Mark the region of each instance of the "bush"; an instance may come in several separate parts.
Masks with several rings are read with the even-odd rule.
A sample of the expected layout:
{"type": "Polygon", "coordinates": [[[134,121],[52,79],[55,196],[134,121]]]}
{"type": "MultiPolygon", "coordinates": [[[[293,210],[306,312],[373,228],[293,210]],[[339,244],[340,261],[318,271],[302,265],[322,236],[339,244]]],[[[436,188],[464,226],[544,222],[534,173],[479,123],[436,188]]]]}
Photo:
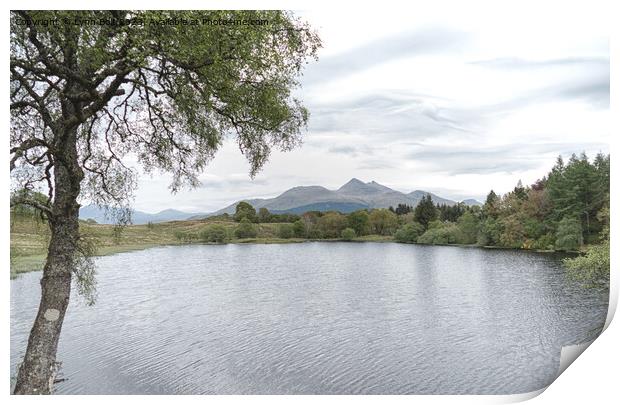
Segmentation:
{"type": "Polygon", "coordinates": [[[295,237],[300,238],[301,238],[305,237],[306,233],[306,228],[302,220],[298,220],[293,223],[293,233],[295,237]]]}
{"type": "Polygon", "coordinates": [[[356,233],[354,229],[350,228],[345,228],[341,233],[341,238],[348,241],[352,240],[356,237],[356,233]]]}
{"type": "Polygon", "coordinates": [[[198,233],[186,231],[175,231],[174,234],[175,238],[183,242],[191,242],[200,240],[200,236],[198,233]]]}
{"type": "Polygon", "coordinates": [[[234,232],[235,236],[240,239],[249,238],[255,238],[257,235],[257,231],[253,224],[246,218],[242,218],[239,224],[236,228],[234,232]]]}
{"type": "Polygon", "coordinates": [[[424,233],[424,229],[422,225],[416,222],[411,222],[413,223],[408,223],[399,228],[394,235],[394,237],[397,242],[408,243],[416,242],[419,237],[424,233]]]}
{"type": "Polygon", "coordinates": [[[585,255],[574,258],[564,259],[564,263],[569,271],[569,275],[576,279],[584,281],[593,284],[608,283],[610,275],[610,244],[608,240],[599,245],[590,246],[585,255]]]}
{"type": "Polygon", "coordinates": [[[574,251],[579,249],[583,243],[581,224],[577,218],[563,218],[558,225],[558,230],[557,228],[555,246],[556,250],[565,251],[574,251]]]}
{"type": "Polygon", "coordinates": [[[554,238],[552,234],[546,234],[536,239],[532,245],[532,249],[551,250],[554,248],[555,241],[554,238]]]}
{"type": "Polygon", "coordinates": [[[202,231],[200,235],[201,239],[204,241],[212,243],[222,243],[226,241],[227,237],[227,232],[225,227],[221,225],[211,225],[202,231]]]}
{"type": "Polygon", "coordinates": [[[312,226],[308,232],[307,234],[307,238],[312,239],[320,239],[324,238],[324,235],[322,231],[315,226],[312,226]]]}
{"type": "Polygon", "coordinates": [[[292,238],[294,235],[294,228],[292,224],[280,224],[277,229],[277,234],[279,238],[286,239],[292,238]]]}
{"type": "Polygon", "coordinates": [[[459,229],[455,224],[449,223],[439,227],[436,226],[428,229],[425,233],[418,238],[417,242],[424,244],[452,244],[459,243],[460,240],[462,240],[462,235],[459,229]]]}

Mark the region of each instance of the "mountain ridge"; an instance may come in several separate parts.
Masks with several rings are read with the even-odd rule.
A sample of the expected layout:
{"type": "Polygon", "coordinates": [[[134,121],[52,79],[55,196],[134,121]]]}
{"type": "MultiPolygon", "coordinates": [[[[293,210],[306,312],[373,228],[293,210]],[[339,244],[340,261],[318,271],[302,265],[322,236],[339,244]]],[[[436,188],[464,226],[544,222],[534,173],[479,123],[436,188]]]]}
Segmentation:
{"type": "MultiPolygon", "coordinates": [[[[375,181],[364,182],[356,178],[353,178],[337,189],[331,190],[319,185],[303,186],[295,186],[271,198],[242,199],[216,211],[208,213],[189,213],[173,209],[168,209],[152,214],[132,209],[132,224],[139,224],[154,223],[178,220],[195,220],[223,214],[234,214],[237,204],[242,201],[248,202],[257,210],[264,207],[274,214],[289,213],[300,214],[311,210],[324,211],[339,211],[346,213],[361,209],[366,209],[395,207],[399,204],[404,204],[414,207],[420,202],[423,197],[429,194],[434,203],[452,205],[459,202],[422,190],[415,190],[409,193],[404,193],[390,188],[375,181]]],[[[80,219],[87,219],[91,218],[100,223],[108,224],[114,222],[105,216],[105,209],[91,204],[80,208],[80,219]]],[[[474,198],[461,201],[467,205],[483,205],[474,198]]]]}
{"type": "MultiPolygon", "coordinates": [[[[241,199],[221,209],[205,215],[198,215],[189,219],[200,219],[212,216],[226,214],[234,214],[237,203],[244,201],[252,205],[255,209],[266,208],[273,213],[302,213],[306,211],[315,209],[320,211],[337,210],[345,213],[354,211],[358,209],[386,208],[390,206],[395,207],[399,204],[405,204],[413,207],[417,205],[425,195],[430,194],[433,201],[437,204],[456,205],[457,201],[441,197],[433,193],[421,190],[415,190],[407,194],[390,188],[374,181],[364,182],[354,177],[337,189],[330,190],[322,186],[315,185],[307,186],[297,186],[289,189],[275,197],[269,198],[241,199]]],[[[463,201],[466,205],[482,205],[474,199],[468,199],[463,201]]]]}

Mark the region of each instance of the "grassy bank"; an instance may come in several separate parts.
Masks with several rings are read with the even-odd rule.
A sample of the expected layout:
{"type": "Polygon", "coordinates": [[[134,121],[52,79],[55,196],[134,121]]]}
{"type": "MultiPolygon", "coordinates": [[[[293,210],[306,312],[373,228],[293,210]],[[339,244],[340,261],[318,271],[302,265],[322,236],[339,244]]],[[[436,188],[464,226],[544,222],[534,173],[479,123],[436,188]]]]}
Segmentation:
{"type": "MultiPolygon", "coordinates": [[[[301,243],[308,239],[294,238],[284,239],[278,237],[278,227],[282,224],[274,223],[266,223],[256,224],[257,234],[256,238],[249,238],[239,239],[234,237],[234,230],[239,224],[233,221],[213,220],[208,219],[193,221],[176,221],[144,225],[131,225],[124,227],[120,230],[112,225],[89,223],[85,221],[80,221],[80,233],[96,247],[96,255],[100,256],[164,245],[175,245],[202,242],[198,240],[185,240],[184,235],[199,235],[207,228],[213,225],[220,225],[224,227],[229,238],[226,243],[257,243],[262,244],[285,243],[301,243]]],[[[49,230],[47,224],[41,220],[28,215],[11,213],[11,230],[10,251],[11,265],[10,270],[12,278],[20,273],[41,270],[47,253],[47,246],[49,242],[49,230]]],[[[365,241],[384,242],[394,240],[391,236],[369,235],[353,239],[356,241],[365,241]]]]}
{"type": "MultiPolygon", "coordinates": [[[[192,221],[175,221],[162,223],[139,225],[130,225],[119,229],[112,225],[91,223],[80,220],[80,231],[84,238],[96,246],[95,255],[100,256],[148,248],[156,246],[198,243],[206,243],[200,239],[201,233],[215,224],[224,228],[227,236],[226,243],[280,244],[285,243],[299,243],[314,240],[302,238],[278,238],[278,228],[283,224],[277,223],[266,223],[254,224],[258,234],[253,238],[236,238],[234,232],[239,223],[230,220],[207,219],[192,221]]],[[[41,270],[45,260],[49,238],[49,230],[46,223],[30,215],[12,213],[11,218],[11,230],[10,253],[11,260],[10,273],[12,278],[20,273],[41,270]]],[[[372,235],[352,238],[349,242],[394,242],[393,236],[372,235]]],[[[343,239],[315,239],[322,241],[340,241],[343,239]]],[[[451,246],[467,246],[472,247],[477,245],[467,245],[445,244],[451,246]]]]}

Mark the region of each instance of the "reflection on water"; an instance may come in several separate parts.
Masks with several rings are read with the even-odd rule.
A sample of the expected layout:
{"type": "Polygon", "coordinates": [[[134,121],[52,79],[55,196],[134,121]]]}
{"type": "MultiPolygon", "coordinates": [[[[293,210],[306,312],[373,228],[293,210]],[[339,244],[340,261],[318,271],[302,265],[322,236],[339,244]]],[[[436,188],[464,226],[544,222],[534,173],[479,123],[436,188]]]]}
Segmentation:
{"type": "MultiPolygon", "coordinates": [[[[557,371],[561,346],[590,340],[600,331],[606,317],[608,290],[586,289],[568,279],[557,256],[505,250],[366,243],[306,243],[282,245],[243,245],[162,247],[104,257],[97,259],[99,300],[94,307],[87,307],[74,296],[63,327],[58,356],[62,364],[62,377],[69,379],[56,386],[58,393],[330,394],[509,394],[533,391],[550,383],[557,371]]],[[[28,273],[11,282],[11,374],[25,351],[28,334],[38,307],[40,273],[28,273]]]]}

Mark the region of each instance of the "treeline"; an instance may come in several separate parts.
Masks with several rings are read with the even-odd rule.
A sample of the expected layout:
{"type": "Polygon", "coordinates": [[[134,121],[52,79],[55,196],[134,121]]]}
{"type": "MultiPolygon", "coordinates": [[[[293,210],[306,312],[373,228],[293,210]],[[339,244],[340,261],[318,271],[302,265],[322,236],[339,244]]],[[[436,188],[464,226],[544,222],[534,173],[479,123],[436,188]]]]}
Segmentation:
{"type": "Polygon", "coordinates": [[[597,243],[608,237],[609,217],[609,181],[610,159],[609,155],[598,154],[591,163],[585,153],[580,156],[572,155],[566,164],[560,156],[550,173],[530,186],[524,186],[520,181],[512,191],[500,196],[491,190],[482,207],[475,206],[469,207],[459,204],[452,206],[434,206],[429,196],[425,197],[413,211],[415,217],[396,233],[395,237],[398,241],[439,244],[472,244],[512,248],[577,251],[585,244],[597,243]]]}
{"type": "Polygon", "coordinates": [[[426,195],[415,207],[400,204],[396,208],[361,210],[350,213],[309,211],[301,215],[287,214],[273,214],[263,207],[257,212],[249,203],[239,203],[232,219],[238,223],[232,233],[220,225],[211,225],[199,236],[203,241],[221,242],[231,238],[254,238],[258,236],[257,223],[278,223],[274,237],[285,239],[295,238],[312,239],[340,239],[349,240],[370,235],[391,236],[398,242],[429,244],[458,244],[510,248],[565,251],[582,251],[585,244],[589,246],[585,255],[565,262],[579,277],[590,279],[609,279],[609,223],[610,155],[598,154],[591,162],[584,152],[580,156],[572,155],[566,163],[560,155],[551,171],[533,184],[525,187],[520,180],[513,190],[501,196],[491,190],[482,206],[434,204],[430,195],[426,195]]]}
{"type": "Polygon", "coordinates": [[[524,186],[520,180],[513,190],[501,196],[491,190],[482,206],[434,204],[430,195],[426,195],[415,207],[399,204],[396,208],[361,210],[350,213],[309,211],[301,215],[289,214],[273,214],[263,207],[258,212],[247,202],[238,203],[232,219],[239,223],[239,234],[249,235],[253,224],[266,223],[279,223],[279,237],[316,239],[351,238],[369,235],[393,236],[398,242],[412,242],[430,244],[471,244],[511,248],[569,251],[577,251],[585,244],[596,244],[608,235],[609,219],[609,197],[610,159],[609,155],[598,154],[591,162],[584,153],[579,156],[573,154],[566,163],[560,155],[550,173],[530,186],[524,186]]]}

